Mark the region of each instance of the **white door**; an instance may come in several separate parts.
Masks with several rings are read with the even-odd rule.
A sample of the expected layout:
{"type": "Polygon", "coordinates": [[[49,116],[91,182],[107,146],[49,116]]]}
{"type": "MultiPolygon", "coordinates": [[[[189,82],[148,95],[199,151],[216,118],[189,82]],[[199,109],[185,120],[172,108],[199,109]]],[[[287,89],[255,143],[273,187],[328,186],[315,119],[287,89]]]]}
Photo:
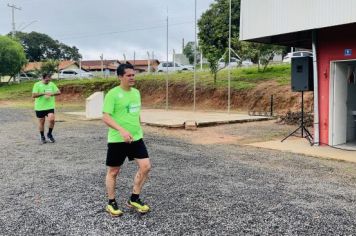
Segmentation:
{"type": "Polygon", "coordinates": [[[346,143],[347,125],[347,77],[348,69],[346,63],[338,62],[339,63],[334,63],[335,67],[334,68],[334,76],[333,80],[334,84],[333,95],[333,109],[331,109],[332,115],[333,116],[332,145],[337,145],[346,143]]]}

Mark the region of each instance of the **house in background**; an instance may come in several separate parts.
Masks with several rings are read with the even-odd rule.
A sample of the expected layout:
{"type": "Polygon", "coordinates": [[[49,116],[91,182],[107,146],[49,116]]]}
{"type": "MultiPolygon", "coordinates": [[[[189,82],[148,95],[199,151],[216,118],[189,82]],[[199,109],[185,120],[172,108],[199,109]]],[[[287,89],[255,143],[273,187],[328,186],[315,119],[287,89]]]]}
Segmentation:
{"type": "Polygon", "coordinates": [[[319,144],[325,144],[333,146],[341,145],[356,148],[356,19],[356,1],[351,0],[241,0],[240,31],[240,40],[304,48],[313,50],[314,91],[314,143],[319,144]]]}
{"type": "MultiPolygon", "coordinates": [[[[104,73],[105,76],[112,76],[116,75],[116,70],[119,64],[122,64],[126,62],[122,60],[102,60],[104,61],[98,60],[83,60],[82,62],[81,60],[81,65],[82,69],[98,74],[104,73]]],[[[128,63],[132,64],[135,68],[136,72],[140,73],[143,72],[147,72],[149,69],[152,73],[152,71],[156,71],[158,64],[159,66],[159,61],[155,59],[151,59],[153,60],[126,60],[127,64],[128,63]]]]}
{"type": "MultiPolygon", "coordinates": [[[[59,71],[66,69],[79,69],[79,65],[77,62],[73,61],[59,61],[58,70],[59,71]]],[[[25,73],[29,72],[33,72],[40,69],[42,65],[42,62],[30,62],[23,68],[22,72],[26,72],[25,73]]],[[[52,76],[52,78],[58,78],[58,73],[54,73],[52,76]]]]}

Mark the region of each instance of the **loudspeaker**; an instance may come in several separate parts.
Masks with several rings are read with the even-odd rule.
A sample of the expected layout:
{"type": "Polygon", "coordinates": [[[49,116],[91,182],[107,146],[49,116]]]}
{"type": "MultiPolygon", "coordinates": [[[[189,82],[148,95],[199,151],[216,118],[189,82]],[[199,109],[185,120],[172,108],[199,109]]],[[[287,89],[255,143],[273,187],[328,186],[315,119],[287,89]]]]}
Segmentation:
{"type": "Polygon", "coordinates": [[[312,57],[295,57],[291,59],[291,83],[292,91],[296,92],[307,91],[313,91],[313,68],[312,57]]]}

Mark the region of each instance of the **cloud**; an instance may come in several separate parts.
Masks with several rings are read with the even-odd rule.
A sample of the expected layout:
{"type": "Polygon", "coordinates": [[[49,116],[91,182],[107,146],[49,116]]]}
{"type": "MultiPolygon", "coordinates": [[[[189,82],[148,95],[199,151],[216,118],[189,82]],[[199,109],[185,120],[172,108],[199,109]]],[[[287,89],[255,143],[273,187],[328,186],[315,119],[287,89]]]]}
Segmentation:
{"type": "MultiPolygon", "coordinates": [[[[172,50],[181,51],[183,37],[186,42],[194,40],[194,0],[155,0],[151,1],[139,0],[106,0],[100,1],[88,0],[84,1],[74,0],[64,0],[60,1],[48,0],[13,0],[11,4],[21,7],[22,11],[15,11],[15,18],[17,26],[27,24],[32,21],[37,20],[23,31],[27,32],[34,31],[44,33],[68,45],[77,47],[85,59],[97,59],[102,52],[107,59],[123,58],[122,54],[133,55],[134,50],[138,58],[146,57],[146,51],[154,51],[157,58],[165,60],[166,48],[166,19],[168,6],[169,24],[169,51],[172,55],[172,50]]],[[[5,34],[11,31],[11,9],[7,6],[7,2],[0,0],[0,13],[3,17],[0,23],[0,34],[5,34]]],[[[198,17],[215,0],[197,0],[198,17]]]]}

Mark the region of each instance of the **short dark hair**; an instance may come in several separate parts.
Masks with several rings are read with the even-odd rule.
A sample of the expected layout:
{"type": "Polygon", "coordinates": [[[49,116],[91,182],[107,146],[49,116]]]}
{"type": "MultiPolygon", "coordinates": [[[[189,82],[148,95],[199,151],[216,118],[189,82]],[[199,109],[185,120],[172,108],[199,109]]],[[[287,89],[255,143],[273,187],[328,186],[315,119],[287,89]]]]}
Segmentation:
{"type": "Polygon", "coordinates": [[[135,70],[134,69],[133,65],[126,63],[128,64],[120,64],[117,68],[117,75],[119,76],[123,76],[125,73],[125,69],[131,69],[135,70]]]}
{"type": "Polygon", "coordinates": [[[51,77],[53,75],[50,73],[43,73],[42,76],[43,79],[47,77],[47,76],[51,77]]]}

